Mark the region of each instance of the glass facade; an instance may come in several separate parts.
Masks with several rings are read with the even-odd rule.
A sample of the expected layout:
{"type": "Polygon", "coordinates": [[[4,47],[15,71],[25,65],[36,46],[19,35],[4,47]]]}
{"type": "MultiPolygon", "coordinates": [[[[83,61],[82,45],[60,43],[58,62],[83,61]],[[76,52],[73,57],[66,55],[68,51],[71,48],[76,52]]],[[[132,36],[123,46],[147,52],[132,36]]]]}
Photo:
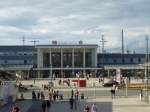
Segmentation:
{"type": "Polygon", "coordinates": [[[61,67],[61,53],[55,52],[53,53],[52,54],[52,67],[61,67]]]}
{"type": "Polygon", "coordinates": [[[43,67],[50,67],[50,64],[49,53],[43,53],[43,67]]]}
{"type": "Polygon", "coordinates": [[[57,46],[53,46],[41,48],[40,47],[37,51],[39,52],[37,54],[38,68],[43,70],[40,71],[46,71],[48,70],[49,72],[41,72],[41,73],[43,77],[47,77],[49,76],[51,72],[50,71],[52,70],[52,74],[53,74],[57,77],[63,77],[61,78],[70,77],[76,77],[76,73],[80,73],[83,78],[88,71],[89,74],[90,70],[92,72],[91,68],[96,67],[97,63],[97,55],[96,51],[97,47],[96,45],[92,46],[89,45],[85,46],[81,45],[81,46],[60,46],[55,45],[57,46]]]}
{"type": "MultiPolygon", "coordinates": [[[[71,51],[65,52],[67,51],[63,52],[63,59],[62,63],[63,61],[63,66],[64,68],[68,68],[73,67],[73,58],[72,53],[71,51]]],[[[84,63],[83,58],[83,52],[79,50],[78,50],[74,52],[74,67],[83,67],[84,64],[82,63],[84,63]]],[[[53,52],[52,51],[51,56],[52,67],[56,68],[57,66],[57,68],[61,67],[61,53],[59,52],[53,52]]],[[[92,67],[92,53],[90,52],[85,52],[85,67],[92,67]]],[[[46,52],[44,52],[43,55],[43,67],[50,67],[50,53],[46,52]]]]}
{"type": "Polygon", "coordinates": [[[75,52],[74,62],[74,66],[77,67],[83,67],[83,53],[78,51],[79,52],[75,52]]]}
{"type": "Polygon", "coordinates": [[[66,68],[72,67],[72,53],[68,51],[69,52],[64,52],[63,55],[63,67],[68,67],[66,68]]]}
{"type": "Polygon", "coordinates": [[[86,64],[85,62],[86,66],[87,67],[91,67],[92,63],[92,54],[89,52],[87,52],[85,56],[85,60],[86,64]]]}

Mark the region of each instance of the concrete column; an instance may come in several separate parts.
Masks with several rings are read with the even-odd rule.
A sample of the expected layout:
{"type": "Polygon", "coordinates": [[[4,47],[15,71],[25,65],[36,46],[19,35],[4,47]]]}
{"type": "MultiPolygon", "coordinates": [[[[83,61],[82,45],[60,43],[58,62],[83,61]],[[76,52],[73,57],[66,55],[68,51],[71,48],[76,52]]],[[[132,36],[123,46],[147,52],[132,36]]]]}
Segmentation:
{"type": "Polygon", "coordinates": [[[63,68],[63,49],[61,47],[61,68],[63,68]]]}
{"type": "Polygon", "coordinates": [[[97,67],[97,49],[95,48],[96,49],[92,49],[92,57],[91,55],[92,61],[92,65],[93,67],[97,67]]]}
{"type": "MultiPolygon", "coordinates": [[[[95,56],[95,66],[97,69],[97,48],[95,48],[95,54],[94,52],[95,56]]],[[[95,70],[95,73],[97,73],[97,70],[95,70]]]]}
{"type": "Polygon", "coordinates": [[[72,50],[72,68],[74,68],[74,47],[72,50]]]}
{"type": "MultiPolygon", "coordinates": [[[[97,67],[97,49],[95,48],[93,49],[92,50],[92,57],[91,55],[92,61],[92,67],[97,67]]],[[[94,74],[96,74],[97,70],[94,70],[94,74]]]]}
{"type": "Polygon", "coordinates": [[[50,76],[52,79],[52,56],[51,47],[49,51],[49,55],[50,67],[50,76]]]}
{"type": "Polygon", "coordinates": [[[43,67],[43,54],[42,49],[37,49],[37,60],[38,64],[37,62],[38,68],[43,67]]]}
{"type": "Polygon", "coordinates": [[[95,67],[97,67],[97,48],[95,48],[95,67]]]}
{"type": "Polygon", "coordinates": [[[52,56],[51,49],[50,47],[49,54],[50,67],[52,66],[52,56]]]}
{"type": "Polygon", "coordinates": [[[85,67],[85,47],[83,50],[83,67],[85,67]]]}
{"type": "MultiPolygon", "coordinates": [[[[61,68],[63,68],[63,49],[61,47],[61,68]]],[[[63,71],[61,69],[61,76],[63,79],[63,71]]]]}
{"type": "Polygon", "coordinates": [[[91,51],[92,56],[91,54],[92,67],[96,66],[95,65],[95,54],[93,48],[91,51]]]}
{"type": "MultiPolygon", "coordinates": [[[[86,66],[86,57],[85,54],[86,56],[85,51],[85,47],[83,50],[83,68],[87,67],[86,66]]],[[[85,68],[83,71],[83,76],[85,73],[85,68]]]]}
{"type": "Polygon", "coordinates": [[[72,50],[72,65],[73,71],[72,69],[72,74],[74,77],[74,47],[72,50]]]}
{"type": "MultiPolygon", "coordinates": [[[[37,49],[37,64],[38,68],[43,68],[43,53],[42,49],[37,49]]],[[[36,77],[40,78],[41,76],[41,74],[39,70],[38,72],[38,76],[36,77]]]]}

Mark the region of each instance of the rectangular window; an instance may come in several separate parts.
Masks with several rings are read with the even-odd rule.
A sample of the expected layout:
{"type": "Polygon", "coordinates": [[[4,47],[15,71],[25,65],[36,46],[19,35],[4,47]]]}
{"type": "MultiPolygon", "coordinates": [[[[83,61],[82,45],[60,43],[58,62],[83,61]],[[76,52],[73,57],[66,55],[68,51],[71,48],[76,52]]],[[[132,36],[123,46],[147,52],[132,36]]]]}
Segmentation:
{"type": "Polygon", "coordinates": [[[140,63],[141,62],[141,58],[138,58],[138,62],[140,63]]]}
{"type": "Polygon", "coordinates": [[[115,59],[112,61],[115,63],[118,61],[115,59]]]}
{"type": "Polygon", "coordinates": [[[133,58],[130,58],[130,62],[133,63],[133,58]]]}
{"type": "Polygon", "coordinates": [[[123,59],[122,57],[122,63],[126,62],[125,61],[124,57],[123,59]]]}

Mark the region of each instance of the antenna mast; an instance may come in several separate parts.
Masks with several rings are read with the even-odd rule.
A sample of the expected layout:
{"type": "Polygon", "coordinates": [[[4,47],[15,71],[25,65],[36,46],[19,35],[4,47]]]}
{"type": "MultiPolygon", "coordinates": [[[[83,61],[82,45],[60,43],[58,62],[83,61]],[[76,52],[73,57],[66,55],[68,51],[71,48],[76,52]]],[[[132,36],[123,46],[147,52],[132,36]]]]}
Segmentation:
{"type": "Polygon", "coordinates": [[[124,54],[124,33],[122,28],[122,54],[124,54]]]}
{"type": "Polygon", "coordinates": [[[104,40],[104,35],[102,35],[102,38],[100,42],[102,42],[102,53],[105,53],[105,48],[104,50],[105,46],[105,42],[108,42],[104,40]]]}
{"type": "Polygon", "coordinates": [[[25,37],[24,36],[22,37],[23,47],[25,44],[25,37]]]}
{"type": "Polygon", "coordinates": [[[29,42],[32,42],[35,47],[36,43],[40,42],[37,40],[34,40],[29,42]]]}

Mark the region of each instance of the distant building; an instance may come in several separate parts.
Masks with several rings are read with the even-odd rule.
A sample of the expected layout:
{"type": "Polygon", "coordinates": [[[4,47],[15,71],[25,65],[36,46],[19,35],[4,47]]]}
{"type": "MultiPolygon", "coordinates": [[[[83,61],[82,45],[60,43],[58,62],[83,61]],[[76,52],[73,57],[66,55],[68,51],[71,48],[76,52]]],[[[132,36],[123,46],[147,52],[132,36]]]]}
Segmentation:
{"type": "Polygon", "coordinates": [[[15,66],[22,65],[31,65],[36,64],[36,48],[35,50],[34,46],[0,46],[0,66],[13,66],[17,65],[15,66]]]}
{"type": "Polygon", "coordinates": [[[128,65],[132,64],[133,65],[145,63],[145,54],[127,54],[113,53],[105,53],[103,54],[99,53],[97,54],[98,56],[98,66],[101,65],[128,65]]]}
{"type": "Polygon", "coordinates": [[[145,56],[147,55],[143,54],[129,54],[113,53],[98,53],[97,55],[98,59],[96,60],[98,60],[97,65],[98,67],[102,66],[106,69],[118,69],[116,68],[123,69],[142,69],[140,68],[144,69],[139,65],[145,63],[145,56]]]}
{"type": "Polygon", "coordinates": [[[49,45],[38,45],[36,46],[37,50],[37,70],[40,71],[40,74],[45,77],[48,77],[50,75],[49,71],[52,71],[52,74],[54,74],[58,76],[59,77],[70,77],[70,76],[74,77],[76,73],[85,74],[93,72],[97,70],[97,45],[91,45],[81,44],[81,41],[80,44],[76,45],[59,45],[55,44],[49,45]],[[48,76],[45,76],[46,73],[48,76]]]}
{"type": "Polygon", "coordinates": [[[92,44],[83,44],[81,41],[80,44],[68,45],[60,45],[56,42],[55,43],[54,41],[52,45],[48,45],[26,46],[0,46],[0,70],[16,72],[23,73],[25,76],[32,77],[34,72],[34,77],[48,77],[52,74],[54,74],[58,77],[75,77],[76,73],[78,73],[84,76],[86,74],[91,74],[89,73],[95,74],[95,72],[101,71],[102,68],[108,70],[120,68],[121,69],[140,69],[142,68],[138,65],[145,63],[145,54],[130,54],[108,53],[97,53],[97,51],[98,45],[92,44]]]}

